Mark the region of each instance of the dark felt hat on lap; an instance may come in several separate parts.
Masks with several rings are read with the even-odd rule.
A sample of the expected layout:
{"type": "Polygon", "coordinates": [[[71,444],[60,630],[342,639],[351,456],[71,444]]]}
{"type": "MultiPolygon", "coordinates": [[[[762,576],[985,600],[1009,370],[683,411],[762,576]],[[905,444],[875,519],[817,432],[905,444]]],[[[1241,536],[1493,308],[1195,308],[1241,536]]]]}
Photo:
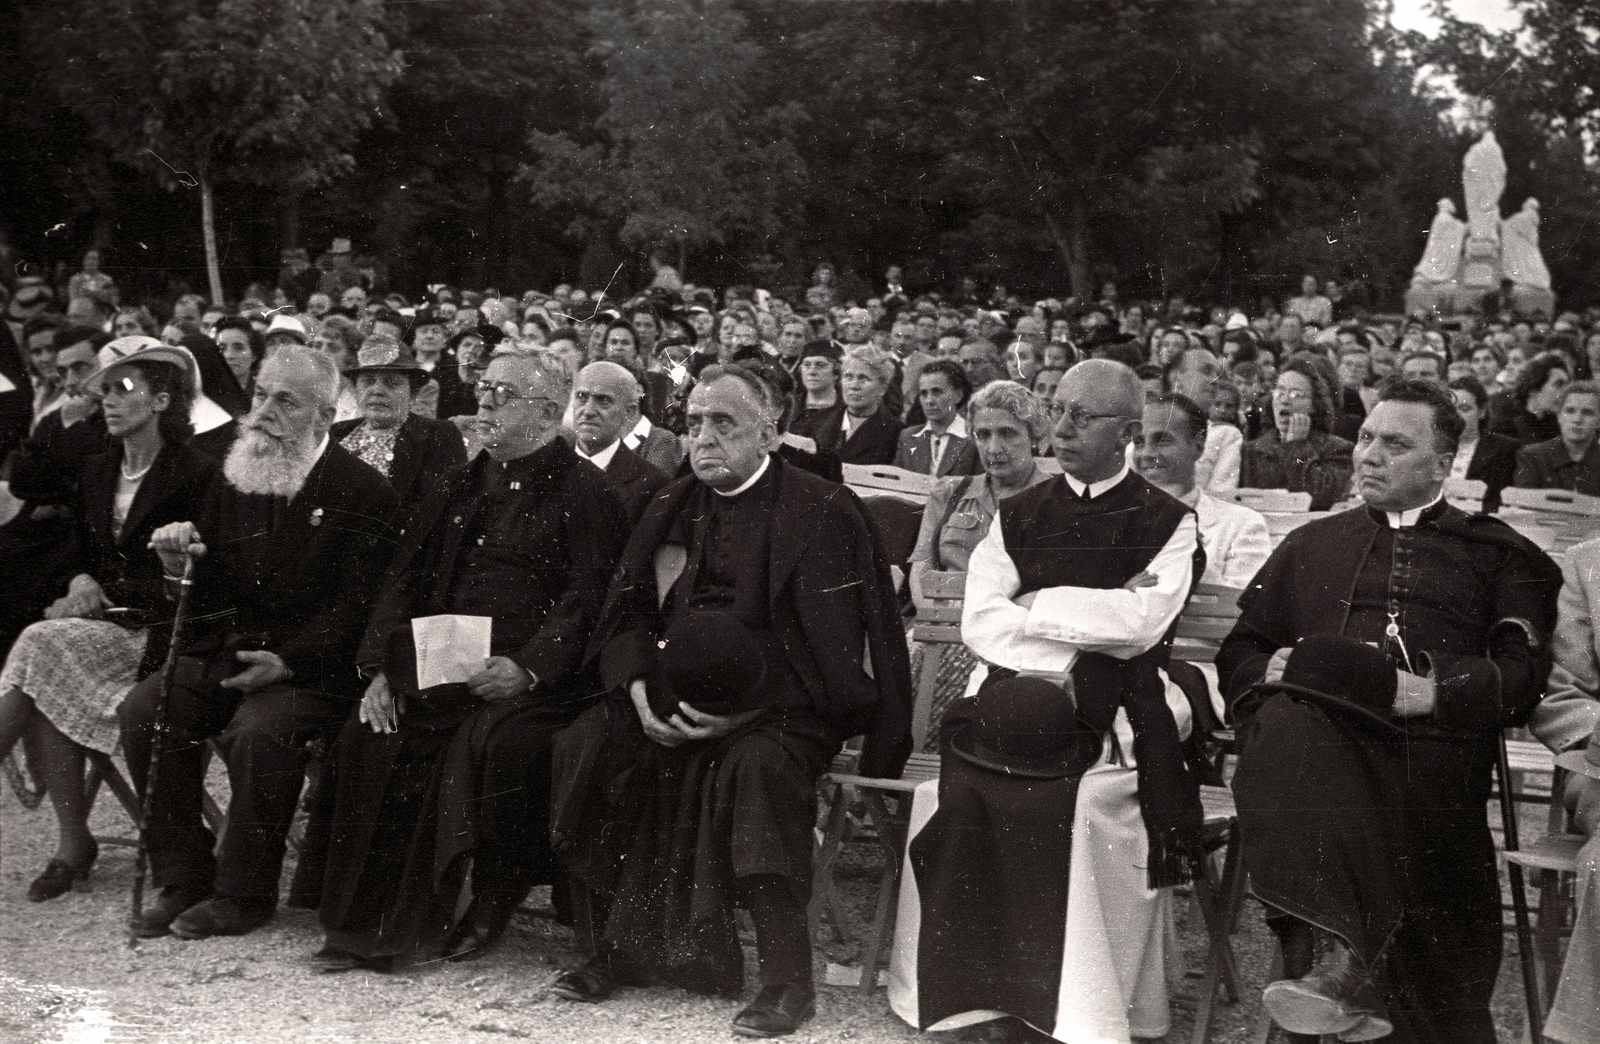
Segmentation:
{"type": "Polygon", "coordinates": [[[1008,775],[1041,779],[1051,779],[1083,774],[1099,757],[1102,747],[1101,735],[1077,720],[1069,679],[1065,685],[1041,678],[1016,676],[986,684],[979,692],[971,720],[957,727],[949,737],[950,750],[972,765],[1008,775]]]}
{"type": "Polygon", "coordinates": [[[1282,692],[1295,696],[1306,697],[1320,705],[1350,712],[1392,729],[1396,727],[1388,718],[1396,700],[1398,681],[1395,666],[1382,650],[1351,637],[1333,634],[1315,634],[1306,637],[1292,649],[1280,681],[1258,683],[1255,688],[1264,693],[1282,692]]]}
{"type": "Polygon", "coordinates": [[[659,645],[653,675],[647,684],[651,707],[663,719],[679,711],[680,701],[709,714],[728,715],[760,708],[767,673],[764,652],[759,636],[730,612],[704,611],[681,615],[670,624],[659,645]]]}

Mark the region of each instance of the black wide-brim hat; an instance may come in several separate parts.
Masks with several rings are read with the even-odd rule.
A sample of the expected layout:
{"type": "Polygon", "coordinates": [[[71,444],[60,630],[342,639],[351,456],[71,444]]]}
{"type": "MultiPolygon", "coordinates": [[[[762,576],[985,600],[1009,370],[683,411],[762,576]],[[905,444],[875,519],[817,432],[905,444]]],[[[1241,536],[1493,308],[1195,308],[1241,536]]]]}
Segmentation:
{"type": "Polygon", "coordinates": [[[1335,634],[1314,634],[1303,639],[1292,649],[1280,681],[1258,683],[1251,688],[1264,694],[1281,692],[1310,698],[1312,702],[1365,719],[1386,729],[1398,731],[1400,727],[1387,716],[1392,712],[1398,689],[1398,676],[1394,665],[1382,650],[1352,637],[1335,634]]]}
{"type": "Polygon", "coordinates": [[[731,612],[714,610],[682,614],[671,623],[662,638],[656,664],[654,689],[667,701],[672,713],[677,713],[679,701],[706,713],[724,715],[740,713],[761,707],[768,666],[760,636],[731,612]]]}
{"type": "Polygon", "coordinates": [[[986,683],[980,691],[971,720],[956,727],[950,734],[949,745],[954,754],[972,765],[1009,776],[1040,779],[1053,779],[1084,774],[1099,758],[1104,744],[1100,734],[1077,720],[1070,679],[1064,679],[1064,684],[1041,678],[1017,676],[986,683]]]}

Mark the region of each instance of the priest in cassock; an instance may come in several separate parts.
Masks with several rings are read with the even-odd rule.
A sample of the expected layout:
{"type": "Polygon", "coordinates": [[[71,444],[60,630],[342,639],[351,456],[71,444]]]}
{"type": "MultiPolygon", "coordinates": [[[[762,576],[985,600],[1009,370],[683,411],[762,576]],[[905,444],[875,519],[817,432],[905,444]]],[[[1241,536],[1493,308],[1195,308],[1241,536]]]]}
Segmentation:
{"type": "Polygon", "coordinates": [[[1190,878],[1200,851],[1202,823],[1198,778],[1185,760],[1181,743],[1192,719],[1186,699],[1163,674],[1169,633],[1204,566],[1194,511],[1128,469],[1125,450],[1140,432],[1145,389],[1133,371],[1120,363],[1092,359],[1069,369],[1056,389],[1053,446],[1064,473],[1006,501],[970,560],[961,637],[991,668],[978,696],[953,703],[942,724],[942,778],[918,786],[890,975],[890,1003],[899,1016],[924,1030],[945,1030],[1010,1015],[1069,1044],[1161,1037],[1171,1028],[1165,966],[1171,888],[1190,878]]]}
{"type": "Polygon", "coordinates": [[[855,495],[774,456],[777,410],[764,382],[741,367],[712,366],[703,372],[687,403],[691,474],[664,486],[633,531],[589,652],[610,694],[557,738],[552,840],[590,892],[601,945],[590,961],[558,978],[553,989],[566,998],[594,1003],[618,986],[666,982],[709,994],[736,995],[743,986],[743,959],[733,916],[735,906],[747,907],[755,923],[762,989],[733,1021],[734,1033],[764,1037],[791,1033],[814,1012],[813,967],[808,922],[817,780],[849,736],[866,734],[859,772],[896,777],[910,751],[910,690],[908,656],[885,555],[855,495]],[[714,684],[718,657],[743,663],[750,684],[714,684]]]}
{"type": "MultiPolygon", "coordinates": [[[[496,353],[477,388],[479,410],[475,419],[485,449],[472,461],[451,470],[420,508],[375,604],[355,661],[368,682],[361,706],[340,735],[322,817],[329,836],[321,882],[320,913],[327,941],[312,963],[322,973],[369,967],[381,970],[438,946],[453,917],[469,855],[473,903],[443,947],[451,959],[474,958],[494,943],[534,883],[553,883],[557,871],[548,847],[549,739],[591,700],[595,686],[582,684],[580,661],[621,549],[627,521],[606,476],[557,436],[572,380],[563,360],[549,352],[496,353]],[[490,618],[489,657],[464,683],[420,686],[412,619],[442,614],[490,618]]],[[[297,888],[296,903],[316,906],[315,893],[297,888]]],[[[314,836],[307,852],[321,851],[314,836]]]]}
{"type": "Polygon", "coordinates": [[[1246,864],[1285,954],[1285,978],[1268,986],[1263,1001],[1277,1023],[1294,1034],[1338,1034],[1341,1040],[1393,1039],[1428,1044],[1486,1044],[1497,1039],[1489,1006],[1502,951],[1500,889],[1485,809],[1501,729],[1525,722],[1545,687],[1561,575],[1549,557],[1492,516],[1467,515],[1442,499],[1463,424],[1448,393],[1432,382],[1401,380],[1388,385],[1362,425],[1353,461],[1363,506],[1296,529],[1276,550],[1241,598],[1241,617],[1216,658],[1243,744],[1234,784],[1246,864]],[[1350,642],[1352,655],[1333,657],[1324,684],[1290,683],[1291,653],[1307,637],[1350,642]],[[1350,685],[1362,643],[1388,656],[1383,684],[1350,685]]]}

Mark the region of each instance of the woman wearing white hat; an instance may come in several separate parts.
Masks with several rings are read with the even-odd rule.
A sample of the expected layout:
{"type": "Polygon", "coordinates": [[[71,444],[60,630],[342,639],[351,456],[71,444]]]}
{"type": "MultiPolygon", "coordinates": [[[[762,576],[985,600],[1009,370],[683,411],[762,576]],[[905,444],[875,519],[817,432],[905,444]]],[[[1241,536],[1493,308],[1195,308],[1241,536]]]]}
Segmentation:
{"type": "Polygon", "coordinates": [[[86,878],[99,852],[88,827],[83,776],[86,749],[110,754],[118,747],[119,732],[115,709],[140,676],[150,621],[165,609],[161,564],[146,548],[155,527],[196,516],[217,464],[189,447],[193,360],[185,350],[139,337],[118,339],[105,346],[111,360],[84,382],[99,396],[112,448],[84,461],[76,506],[80,567],[64,594],[45,610],[45,619],[22,631],[0,671],[0,757],[29,733],[40,761],[35,766],[55,806],[59,830],[57,853],[28,891],[31,901],[48,901],[86,878]]]}

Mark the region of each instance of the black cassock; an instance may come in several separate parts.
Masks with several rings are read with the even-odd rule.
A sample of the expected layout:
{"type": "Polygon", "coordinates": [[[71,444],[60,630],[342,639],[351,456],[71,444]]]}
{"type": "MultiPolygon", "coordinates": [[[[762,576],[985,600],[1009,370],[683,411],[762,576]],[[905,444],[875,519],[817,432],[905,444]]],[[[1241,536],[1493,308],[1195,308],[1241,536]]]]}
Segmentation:
{"type": "Polygon", "coordinates": [[[1543,692],[1561,574],[1552,561],[1502,522],[1437,503],[1424,511],[1414,526],[1392,529],[1382,513],[1361,507],[1295,530],[1278,548],[1241,598],[1242,616],[1216,657],[1239,726],[1242,748],[1234,786],[1245,858],[1256,894],[1267,903],[1341,936],[1366,968],[1375,967],[1397,1040],[1450,1044],[1496,1039],[1488,1006],[1502,950],[1499,880],[1486,812],[1499,731],[1524,722],[1543,692]],[[1430,716],[1373,723],[1279,693],[1264,699],[1248,687],[1261,678],[1271,653],[1315,633],[1340,633],[1383,647],[1398,667],[1433,677],[1438,703],[1430,716]]]}
{"type": "Polygon", "coordinates": [[[410,619],[444,612],[492,617],[491,655],[510,657],[540,682],[526,697],[488,703],[473,698],[460,686],[442,686],[410,698],[398,732],[378,735],[353,715],[340,735],[322,805],[308,829],[307,860],[297,875],[294,905],[319,906],[330,946],[365,957],[402,956],[433,944],[448,928],[468,855],[473,857],[473,889],[525,889],[555,873],[548,847],[549,742],[596,694],[580,670],[581,656],[621,549],[625,526],[620,504],[602,473],[558,438],[527,457],[500,466],[484,455],[447,473],[440,489],[425,501],[377,601],[357,661],[365,668],[382,667],[394,691],[415,690],[415,652],[410,640],[410,619]]]}

